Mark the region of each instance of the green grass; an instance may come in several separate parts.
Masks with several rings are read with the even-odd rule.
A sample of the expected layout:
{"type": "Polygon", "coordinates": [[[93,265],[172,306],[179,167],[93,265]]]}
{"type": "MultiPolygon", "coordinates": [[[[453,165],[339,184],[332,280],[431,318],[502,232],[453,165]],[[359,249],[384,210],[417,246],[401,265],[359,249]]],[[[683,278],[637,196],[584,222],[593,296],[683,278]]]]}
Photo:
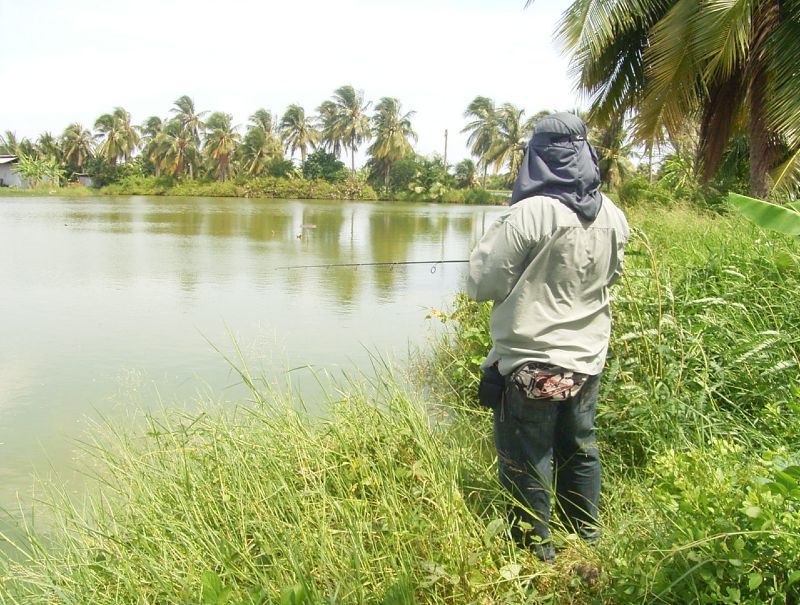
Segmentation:
{"type": "Polygon", "coordinates": [[[5,197],[44,197],[54,195],[61,197],[81,197],[97,195],[97,190],[81,185],[71,185],[64,187],[54,187],[50,185],[40,185],[34,188],[24,189],[13,187],[0,187],[0,198],[5,197]]]}
{"type": "MultiPolygon", "coordinates": [[[[57,545],[35,542],[25,561],[5,571],[2,594],[9,602],[116,603],[274,603],[287,591],[303,592],[310,603],[346,603],[479,602],[485,597],[513,602],[553,582],[557,572],[511,546],[504,534],[502,493],[494,482],[485,418],[431,418],[425,405],[398,386],[403,381],[384,370],[382,381],[348,385],[347,393],[331,403],[329,420],[321,421],[256,393],[257,403],[238,408],[230,416],[214,411],[191,416],[176,414],[151,422],[144,436],[113,432],[91,447],[104,468],[97,497],[80,512],[64,497],[52,497],[61,535],[50,537],[57,545]]],[[[565,555],[566,562],[580,556],[583,549],[578,544],[565,555]]]]}
{"type": "Polygon", "coordinates": [[[79,508],[57,492],[50,498],[57,531],[22,548],[15,562],[0,567],[0,603],[379,603],[800,603],[800,494],[798,345],[800,245],[793,239],[765,234],[742,221],[677,208],[661,210],[639,208],[628,211],[636,231],[628,248],[625,277],[614,289],[614,331],[598,415],[598,431],[604,463],[603,540],[592,550],[560,532],[556,536],[562,548],[556,566],[546,566],[509,543],[504,517],[505,495],[497,484],[489,416],[473,404],[477,367],[486,350],[489,307],[458,299],[452,311],[435,313],[452,328],[431,352],[415,360],[412,369],[428,379],[419,386],[381,366],[374,380],[353,379],[331,395],[326,420],[311,417],[277,395],[253,389],[254,402],[226,412],[213,408],[191,415],[171,412],[150,420],[148,431],[131,433],[107,428],[91,446],[101,477],[93,496],[79,508]],[[598,583],[589,586],[574,575],[575,564],[586,559],[602,569],[598,583]]]}

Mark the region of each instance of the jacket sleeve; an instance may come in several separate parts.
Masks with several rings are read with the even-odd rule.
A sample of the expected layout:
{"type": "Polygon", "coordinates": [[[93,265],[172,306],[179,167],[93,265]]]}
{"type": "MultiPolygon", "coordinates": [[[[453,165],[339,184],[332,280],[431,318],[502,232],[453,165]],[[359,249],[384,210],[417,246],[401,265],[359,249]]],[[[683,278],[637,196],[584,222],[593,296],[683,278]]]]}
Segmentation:
{"type": "Polygon", "coordinates": [[[617,262],[612,275],[608,283],[608,287],[614,285],[622,275],[624,266],[624,243],[617,245],[617,255],[616,253],[617,262]]]}
{"type": "Polygon", "coordinates": [[[500,302],[508,296],[527,265],[527,259],[531,249],[530,238],[525,236],[520,230],[508,221],[507,216],[498,220],[489,228],[471,254],[469,265],[469,275],[467,283],[467,295],[478,302],[491,300],[500,302]]]}

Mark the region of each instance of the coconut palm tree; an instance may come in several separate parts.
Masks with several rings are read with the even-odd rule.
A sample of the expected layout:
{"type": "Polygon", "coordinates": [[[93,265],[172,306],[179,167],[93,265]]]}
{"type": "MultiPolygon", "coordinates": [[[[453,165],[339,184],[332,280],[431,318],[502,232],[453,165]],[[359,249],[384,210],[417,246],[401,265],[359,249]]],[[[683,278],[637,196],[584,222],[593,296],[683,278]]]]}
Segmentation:
{"type": "Polygon", "coordinates": [[[154,175],[157,177],[161,176],[163,165],[163,153],[160,153],[159,147],[160,139],[165,125],[163,120],[156,116],[151,116],[138,128],[141,135],[142,149],[142,158],[153,165],[154,175]]]}
{"type": "Polygon", "coordinates": [[[340,129],[338,119],[338,114],[336,104],[330,100],[326,100],[317,108],[318,116],[317,121],[320,134],[320,146],[339,157],[344,146],[344,141],[340,129]]]}
{"type": "Polygon", "coordinates": [[[293,104],[288,107],[281,120],[280,129],[286,150],[293,156],[296,150],[300,150],[301,156],[301,160],[304,164],[307,154],[308,148],[316,145],[319,140],[319,134],[312,124],[311,118],[306,116],[303,108],[297,104],[293,104]]]}
{"type": "Polygon", "coordinates": [[[14,132],[7,130],[0,138],[0,153],[19,156],[24,155],[30,158],[36,155],[36,147],[28,138],[24,137],[18,140],[14,132]]]}
{"type": "Polygon", "coordinates": [[[178,178],[183,176],[187,166],[198,165],[201,156],[189,129],[185,128],[183,123],[178,118],[173,118],[165,123],[163,128],[154,141],[156,147],[154,152],[156,160],[163,170],[178,178]]]}
{"type": "Polygon", "coordinates": [[[633,166],[630,160],[632,149],[625,127],[624,115],[616,115],[605,128],[595,129],[590,129],[590,139],[597,153],[601,184],[608,189],[618,187],[633,171],[633,166]]]}
{"type": "MultiPolygon", "coordinates": [[[[188,95],[183,95],[174,102],[174,106],[170,111],[175,114],[175,120],[185,132],[178,137],[184,147],[180,154],[183,159],[189,162],[185,165],[188,169],[190,179],[194,178],[195,158],[200,158],[199,150],[201,145],[200,134],[204,126],[201,118],[209,112],[205,111],[197,112],[194,102],[188,95]]],[[[183,173],[183,166],[180,172],[183,173]]]]}
{"type": "Polygon", "coordinates": [[[489,153],[495,144],[498,134],[497,114],[494,102],[487,97],[478,96],[469,104],[463,116],[470,120],[461,133],[469,133],[467,142],[470,147],[470,153],[477,158],[479,167],[483,172],[483,184],[485,188],[487,168],[490,162],[489,153]]]}
{"type": "Polygon", "coordinates": [[[140,142],[139,134],[131,122],[130,114],[121,107],[116,107],[111,114],[103,114],[96,121],[95,128],[98,132],[94,137],[101,142],[97,152],[114,166],[118,160],[129,161],[134,151],[140,142]]]}
{"type": "Polygon", "coordinates": [[[4,135],[0,136],[0,154],[9,155],[18,155],[18,141],[14,132],[6,130],[4,135]]]}
{"type": "Polygon", "coordinates": [[[332,103],[335,109],[335,128],[345,148],[350,150],[351,158],[351,171],[355,173],[354,153],[360,145],[371,137],[370,120],[366,113],[372,103],[364,101],[363,91],[357,91],[350,85],[345,85],[335,90],[332,103]]]}
{"type": "Polygon", "coordinates": [[[485,155],[486,159],[494,164],[494,170],[500,170],[507,165],[511,179],[515,179],[523,158],[532,127],[531,123],[524,120],[524,110],[520,109],[509,103],[504,103],[496,113],[496,129],[495,140],[485,155]]]}
{"type": "Polygon", "coordinates": [[[248,127],[238,153],[240,166],[244,172],[250,176],[257,176],[261,174],[270,160],[282,155],[281,143],[275,135],[275,121],[271,112],[264,109],[258,109],[250,118],[251,123],[248,127]]]}
{"type": "Polygon", "coordinates": [[[411,119],[416,112],[410,111],[403,115],[399,99],[384,96],[377,104],[372,119],[374,139],[368,151],[377,169],[383,173],[384,186],[388,188],[390,172],[393,164],[413,151],[409,139],[417,140],[417,136],[411,125],[411,119]]]}
{"type": "Polygon", "coordinates": [[[579,88],[592,98],[592,121],[608,123],[614,116],[631,110],[634,114],[634,136],[651,147],[665,134],[676,139],[692,119],[701,121],[698,163],[706,179],[715,173],[729,143],[738,131],[747,130],[750,141],[750,189],[756,197],[768,192],[768,171],[779,161],[777,152],[783,142],[790,158],[800,156],[800,72],[795,59],[800,55],[800,7],[797,0],[723,2],[716,0],[647,0],[614,4],[613,10],[598,7],[599,0],[574,0],[559,24],[558,35],[572,53],[573,70],[578,77],[579,88]]]}
{"type": "Polygon", "coordinates": [[[63,163],[74,166],[77,171],[82,171],[87,160],[91,158],[93,153],[93,138],[91,132],[78,123],[71,123],[64,131],[61,137],[63,152],[63,163]]]}
{"type": "Polygon", "coordinates": [[[220,181],[225,181],[230,172],[231,159],[236,149],[240,136],[232,125],[233,116],[222,112],[214,112],[209,117],[206,123],[207,132],[205,142],[205,151],[207,159],[210,165],[212,174],[215,174],[220,181]]]}
{"type": "Polygon", "coordinates": [[[251,115],[249,119],[253,127],[261,130],[267,134],[274,134],[276,129],[275,119],[272,113],[266,109],[260,108],[251,115]]]}
{"type": "Polygon", "coordinates": [[[62,152],[60,141],[49,132],[43,132],[36,141],[37,157],[48,160],[53,160],[57,163],[61,162],[63,153],[62,152]]]}

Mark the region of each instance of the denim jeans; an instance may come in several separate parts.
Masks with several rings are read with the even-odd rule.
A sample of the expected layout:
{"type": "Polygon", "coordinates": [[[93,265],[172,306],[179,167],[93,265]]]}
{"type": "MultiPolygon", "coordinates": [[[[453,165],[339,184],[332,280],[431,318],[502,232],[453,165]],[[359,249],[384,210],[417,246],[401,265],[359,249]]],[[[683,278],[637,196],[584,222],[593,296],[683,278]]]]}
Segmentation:
{"type": "Polygon", "coordinates": [[[594,541],[599,537],[598,508],[600,493],[600,461],[595,437],[594,420],[601,375],[590,376],[577,395],[562,401],[528,399],[516,385],[508,381],[503,404],[494,410],[494,431],[499,467],[500,481],[519,503],[510,510],[514,537],[522,545],[533,549],[541,559],[549,560],[555,557],[550,535],[551,494],[555,494],[559,515],[567,530],[576,533],[587,541],[594,541]]]}

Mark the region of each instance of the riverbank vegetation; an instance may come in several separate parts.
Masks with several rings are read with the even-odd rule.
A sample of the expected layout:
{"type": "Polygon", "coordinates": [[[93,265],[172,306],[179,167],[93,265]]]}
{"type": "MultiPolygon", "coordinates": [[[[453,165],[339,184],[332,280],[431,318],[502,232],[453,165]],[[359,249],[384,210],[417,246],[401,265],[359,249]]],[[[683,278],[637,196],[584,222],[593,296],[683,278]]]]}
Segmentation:
{"type": "Polygon", "coordinates": [[[598,416],[598,431],[604,465],[603,540],[592,550],[561,531],[557,564],[548,567],[510,542],[504,517],[505,495],[496,480],[490,416],[473,401],[479,363],[488,348],[488,307],[459,298],[452,309],[431,312],[433,322],[444,318],[447,335],[413,359],[406,374],[377,364],[377,379],[351,378],[329,393],[327,418],[313,418],[243,371],[254,401],[235,408],[152,418],[146,431],[104,431],[90,447],[101,478],[88,504],[74,505],[66,494],[52,498],[56,533],[35,539],[0,571],[0,595],[8,603],[78,602],[223,603],[623,603],[627,602],[800,603],[800,460],[797,456],[800,389],[797,290],[800,279],[800,246],[794,238],[764,233],[748,223],[684,208],[629,208],[634,234],[629,247],[625,277],[614,289],[614,330],[598,416]],[[601,569],[597,579],[583,572],[592,565],[601,569]]]}

